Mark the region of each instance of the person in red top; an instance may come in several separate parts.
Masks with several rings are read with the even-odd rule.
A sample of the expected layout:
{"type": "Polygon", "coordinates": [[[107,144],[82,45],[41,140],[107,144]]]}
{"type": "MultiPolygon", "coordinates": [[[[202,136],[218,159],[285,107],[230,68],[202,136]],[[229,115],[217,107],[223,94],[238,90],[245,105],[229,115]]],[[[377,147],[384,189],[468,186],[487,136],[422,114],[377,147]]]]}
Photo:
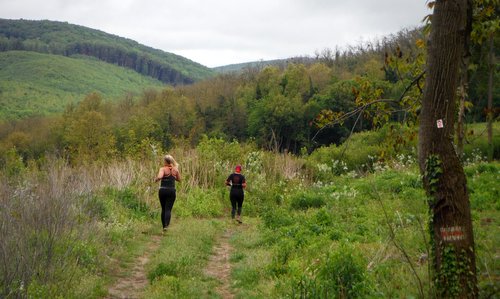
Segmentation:
{"type": "Polygon", "coordinates": [[[166,155],[164,158],[164,166],[160,168],[158,174],[155,179],[155,182],[161,181],[158,194],[162,210],[161,214],[161,218],[163,229],[165,232],[170,223],[171,213],[176,197],[175,180],[180,182],[181,178],[178,168],[178,164],[175,160],[171,155],[166,155]]]}
{"type": "Polygon", "coordinates": [[[242,223],[241,218],[241,214],[242,206],[244,198],[244,190],[246,187],[246,179],[241,173],[242,166],[238,165],[235,168],[235,172],[229,175],[225,182],[226,186],[231,186],[230,193],[230,199],[232,208],[231,215],[232,219],[234,219],[236,214],[236,220],[240,223],[242,223]]]}

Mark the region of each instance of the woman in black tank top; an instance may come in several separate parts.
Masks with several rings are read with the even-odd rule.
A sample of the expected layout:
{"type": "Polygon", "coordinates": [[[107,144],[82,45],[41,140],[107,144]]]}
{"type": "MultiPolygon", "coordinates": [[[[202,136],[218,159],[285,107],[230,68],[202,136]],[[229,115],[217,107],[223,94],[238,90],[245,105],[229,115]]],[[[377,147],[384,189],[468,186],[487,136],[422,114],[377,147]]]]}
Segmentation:
{"type": "Polygon", "coordinates": [[[241,214],[242,206],[244,198],[244,188],[246,188],[246,181],[245,177],[241,173],[241,166],[239,165],[235,167],[235,172],[229,175],[225,183],[227,186],[231,186],[230,195],[230,199],[232,208],[231,215],[232,219],[234,219],[236,214],[236,220],[240,223],[242,223],[241,218],[241,214]]]}
{"type": "Polygon", "coordinates": [[[165,232],[168,226],[169,226],[171,217],[171,213],[176,197],[175,181],[180,181],[181,177],[178,169],[178,165],[174,158],[170,155],[166,155],[164,158],[164,166],[160,168],[157,177],[155,178],[155,182],[160,181],[160,185],[158,193],[161,206],[162,210],[161,214],[161,218],[163,229],[165,232]]]}

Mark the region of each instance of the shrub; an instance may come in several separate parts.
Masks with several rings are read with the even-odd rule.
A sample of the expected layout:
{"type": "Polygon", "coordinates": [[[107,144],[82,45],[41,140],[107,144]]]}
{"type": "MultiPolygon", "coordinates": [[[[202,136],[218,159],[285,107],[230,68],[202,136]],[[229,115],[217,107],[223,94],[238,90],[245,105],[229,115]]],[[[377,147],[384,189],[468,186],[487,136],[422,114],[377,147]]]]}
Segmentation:
{"type": "Polygon", "coordinates": [[[303,275],[300,280],[291,291],[292,297],[307,298],[363,298],[367,293],[367,287],[366,268],[360,256],[353,254],[353,247],[343,245],[337,251],[332,254],[327,254],[324,261],[319,265],[316,276],[303,275]]]}
{"type": "Polygon", "coordinates": [[[354,145],[350,144],[346,149],[344,144],[339,146],[333,145],[318,149],[312,153],[309,159],[311,165],[316,165],[317,169],[313,169],[315,174],[316,179],[325,180],[329,180],[332,176],[344,174],[354,170],[357,171],[362,171],[371,170],[374,164],[382,152],[382,149],[379,144],[364,144],[354,145]]]}
{"type": "Polygon", "coordinates": [[[295,242],[289,239],[285,239],[280,241],[275,249],[275,253],[271,262],[268,267],[269,271],[273,276],[278,276],[286,274],[288,271],[288,266],[287,264],[294,252],[295,248],[295,242]]]}
{"type": "Polygon", "coordinates": [[[177,214],[184,217],[190,216],[201,217],[214,217],[223,215],[224,208],[223,201],[226,201],[228,207],[229,203],[229,197],[223,198],[224,194],[220,192],[216,189],[212,189],[192,188],[186,195],[179,199],[179,194],[177,199],[173,209],[177,210],[177,214]]]}
{"type": "Polygon", "coordinates": [[[319,194],[315,192],[304,192],[292,196],[290,202],[290,206],[292,209],[299,210],[305,210],[311,208],[319,208],[325,205],[325,199],[319,194]]]}
{"type": "Polygon", "coordinates": [[[84,215],[88,215],[90,217],[94,217],[100,220],[103,220],[110,217],[111,213],[109,205],[102,197],[90,194],[82,197],[82,206],[84,211],[84,215]]]}
{"type": "Polygon", "coordinates": [[[127,208],[138,213],[144,213],[148,212],[149,208],[147,207],[146,203],[141,201],[137,196],[134,191],[130,188],[125,188],[124,190],[120,190],[116,192],[116,196],[119,202],[121,203],[127,208]]]}
{"type": "Polygon", "coordinates": [[[79,237],[76,232],[86,233],[86,228],[79,225],[77,212],[79,208],[74,198],[72,185],[67,183],[67,169],[64,165],[54,164],[49,167],[46,173],[37,173],[33,171],[29,177],[19,181],[19,185],[11,186],[3,180],[0,181],[0,219],[2,219],[0,227],[0,256],[3,261],[0,265],[0,275],[2,279],[0,291],[0,297],[25,297],[28,290],[36,293],[53,295],[60,291],[69,292],[65,286],[76,274],[74,265],[76,261],[75,246],[79,237]],[[43,285],[50,285],[50,288],[35,285],[35,281],[43,285]],[[34,285],[30,287],[32,281],[34,285]]]}
{"type": "Polygon", "coordinates": [[[267,207],[262,214],[262,218],[265,226],[270,229],[273,230],[280,227],[287,226],[295,222],[291,214],[282,207],[267,207]]]}

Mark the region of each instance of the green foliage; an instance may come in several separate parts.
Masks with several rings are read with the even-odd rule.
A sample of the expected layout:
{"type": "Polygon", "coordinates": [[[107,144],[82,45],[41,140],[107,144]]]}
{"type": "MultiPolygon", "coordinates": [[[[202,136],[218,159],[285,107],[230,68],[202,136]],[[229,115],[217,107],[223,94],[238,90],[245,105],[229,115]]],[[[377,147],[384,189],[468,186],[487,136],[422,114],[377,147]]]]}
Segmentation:
{"type": "Polygon", "coordinates": [[[438,155],[429,155],[426,160],[425,167],[426,167],[424,175],[424,177],[427,182],[428,187],[431,195],[437,191],[437,189],[440,177],[443,171],[442,168],[442,162],[438,155]]]}
{"type": "Polygon", "coordinates": [[[265,209],[262,215],[263,222],[265,226],[271,229],[277,229],[281,227],[285,227],[291,225],[294,221],[292,214],[288,213],[286,209],[282,207],[276,207],[273,203],[269,208],[265,209]]]}
{"type": "Polygon", "coordinates": [[[159,263],[153,270],[148,273],[148,278],[150,282],[151,283],[152,283],[156,280],[157,280],[163,276],[170,276],[177,277],[180,270],[177,269],[181,267],[181,263],[170,263],[172,264],[159,263]]]}
{"type": "Polygon", "coordinates": [[[20,51],[12,51],[8,52],[0,52],[0,104],[0,119],[16,119],[39,115],[47,115],[63,112],[66,105],[78,102],[87,95],[93,92],[99,92],[109,101],[116,101],[123,98],[128,94],[138,95],[145,89],[162,87],[162,83],[153,79],[144,77],[129,70],[95,60],[89,59],[75,58],[20,51]]]}
{"type": "Polygon", "coordinates": [[[20,176],[25,169],[25,165],[24,165],[22,157],[19,156],[15,148],[12,148],[8,150],[7,151],[3,157],[3,166],[4,172],[6,176],[12,178],[20,176]]]}
{"type": "MultiPolygon", "coordinates": [[[[56,57],[32,53],[0,52],[7,74],[17,73],[20,79],[1,89],[0,104],[6,103],[3,96],[18,97],[17,106],[2,105],[23,116],[36,111],[46,114],[39,104],[23,107],[24,96],[32,95],[53,106],[47,114],[63,110],[62,102],[80,103],[68,105],[62,117],[30,119],[0,123],[0,147],[2,175],[16,180],[0,182],[1,217],[18,225],[2,226],[2,241],[8,244],[6,256],[17,257],[15,249],[26,249],[28,258],[35,252],[22,244],[38,244],[50,241],[49,229],[23,230],[18,219],[35,219],[31,214],[22,214],[21,203],[50,202],[44,194],[68,194],[64,202],[71,203],[78,231],[55,240],[55,258],[67,257],[67,263],[55,264],[42,279],[23,280],[17,277],[8,276],[8,290],[26,290],[32,297],[102,297],[109,261],[101,256],[122,261],[125,271],[144,248],[145,241],[159,224],[157,193],[142,187],[156,171],[150,163],[168,149],[180,163],[184,181],[179,184],[171,228],[146,266],[151,284],[145,289],[145,298],[214,298],[217,282],[202,273],[217,237],[230,224],[210,218],[230,215],[228,190],[222,184],[236,164],[242,164],[248,183],[244,207],[245,224],[234,229],[230,241],[236,249],[232,256],[232,291],[242,298],[320,297],[327,295],[355,297],[412,297],[418,294],[414,275],[402,260],[400,248],[405,248],[417,274],[425,282],[429,281],[425,256],[429,251],[422,231],[428,219],[421,179],[414,164],[415,128],[390,124],[375,131],[367,131],[387,121],[403,121],[418,110],[422,42],[417,43],[417,57],[412,56],[414,46],[412,41],[407,48],[390,44],[383,71],[377,65],[381,52],[370,50],[343,56],[318,58],[315,64],[294,64],[247,71],[240,75],[225,75],[192,85],[166,89],[162,91],[147,90],[137,101],[134,94],[115,104],[110,101],[146,86],[159,86],[157,82],[136,80],[96,60],[80,57],[56,57]],[[71,188],[37,194],[39,178],[34,171],[47,163],[46,153],[54,152],[72,162],[72,168],[52,184],[71,188]],[[344,116],[358,104],[378,107],[364,111],[359,120],[345,119],[342,127],[328,127],[317,115],[322,110],[344,116]],[[72,96],[56,102],[55,92],[72,96]],[[30,171],[29,181],[17,181],[26,171],[30,171]],[[12,71],[10,60],[24,67],[12,71]],[[392,115],[387,113],[395,108],[406,110],[392,115]],[[140,161],[140,167],[129,167],[132,161],[140,161]],[[400,99],[397,105],[390,101],[377,100],[400,99]],[[291,155],[301,150],[302,158],[291,155]],[[85,86],[97,86],[94,93],[85,86]],[[388,233],[388,225],[394,230],[394,236],[388,233]],[[115,168],[122,161],[127,167],[115,168]]],[[[498,218],[498,165],[482,163],[487,148],[482,124],[470,125],[464,159],[478,244],[480,283],[486,287],[497,269],[495,257],[498,229],[493,220],[498,218]]],[[[75,54],[79,46],[90,51],[107,48],[110,56],[130,51],[126,46],[107,47],[90,39],[69,48],[75,54]]],[[[439,175],[439,159],[429,159],[427,174],[433,187],[439,175]]],[[[24,47],[42,47],[52,39],[40,33],[40,43],[31,38],[22,41],[24,47]]],[[[43,266],[24,268],[28,276],[43,266]]],[[[406,44],[408,36],[402,34],[396,44],[406,44]]],[[[14,42],[0,37],[0,46],[14,42]]],[[[66,215],[47,208],[48,215],[66,215]]],[[[447,279],[454,279],[452,268],[447,279]]]]}
{"type": "Polygon", "coordinates": [[[63,140],[65,141],[67,149],[71,156],[79,158],[72,161],[77,164],[109,158],[115,152],[115,140],[109,129],[108,119],[106,118],[102,103],[102,99],[100,95],[94,93],[89,95],[76,107],[75,111],[66,111],[64,125],[64,133],[63,140]]]}
{"type": "Polygon", "coordinates": [[[498,182],[500,178],[500,164],[496,163],[480,163],[467,166],[464,168],[468,181],[468,189],[470,196],[471,208],[476,211],[482,211],[493,210],[500,211],[500,201],[496,200],[500,197],[500,189],[498,186],[498,182]]]}
{"type": "Polygon", "coordinates": [[[194,187],[189,190],[187,195],[176,201],[175,210],[176,214],[183,217],[217,217],[222,215],[225,207],[227,207],[229,203],[229,195],[221,192],[216,189],[211,189],[207,190],[194,187]]]}
{"type": "Polygon", "coordinates": [[[297,210],[305,210],[309,208],[320,208],[326,204],[325,199],[321,195],[317,193],[313,191],[302,192],[292,195],[290,201],[290,208],[297,210]]]}
{"type": "MultiPolygon", "coordinates": [[[[229,174],[233,172],[236,165],[243,165],[243,175],[247,174],[245,163],[245,155],[254,148],[251,144],[242,144],[237,141],[227,142],[221,138],[210,138],[204,135],[201,139],[196,149],[191,155],[187,155],[185,159],[181,159],[183,168],[191,170],[186,173],[185,181],[189,181],[191,185],[184,185],[180,188],[213,188],[222,187],[229,174]]],[[[221,198],[222,194],[213,194],[213,198],[221,198]]]]}
{"type": "Polygon", "coordinates": [[[311,278],[306,275],[303,275],[292,291],[292,298],[362,298],[367,295],[366,266],[361,256],[355,252],[355,247],[347,245],[342,245],[332,254],[327,254],[323,261],[319,265],[317,269],[309,269],[317,273],[316,277],[311,278]]]}
{"type": "MultiPolygon", "coordinates": [[[[440,297],[447,298],[453,298],[458,296],[463,290],[461,291],[462,285],[459,281],[461,277],[472,275],[469,270],[470,262],[468,255],[464,249],[458,249],[451,245],[447,245],[443,244],[442,254],[441,259],[442,259],[441,264],[435,279],[436,279],[437,292],[440,297]],[[442,288],[442,286],[446,286],[446,288],[442,288]]],[[[470,293],[473,293],[474,286],[471,283],[467,284],[470,293]]]]}
{"type": "MultiPolygon", "coordinates": [[[[240,149],[240,157],[229,155],[225,159],[246,160],[248,175],[259,188],[248,192],[244,206],[245,224],[232,227],[233,223],[211,217],[229,216],[228,194],[225,187],[185,188],[182,181],[174,208],[171,228],[162,239],[158,251],[150,253],[150,262],[145,265],[150,282],[143,295],[148,298],[203,298],[216,296],[217,281],[206,276],[203,272],[218,236],[228,229],[232,233],[228,240],[233,248],[231,256],[231,290],[236,297],[263,298],[303,297],[330,298],[347,294],[351,297],[381,297],[394,298],[418,295],[416,281],[401,253],[389,239],[388,224],[394,229],[394,242],[405,248],[427,292],[430,278],[427,272],[428,261],[421,257],[429,251],[422,231],[428,224],[426,197],[415,164],[386,163],[398,166],[351,177],[331,175],[322,182],[310,181],[314,174],[300,170],[312,176],[286,175],[297,172],[300,166],[291,171],[282,170],[300,160],[286,155],[249,149],[243,144],[226,144],[216,139],[203,144],[204,159],[186,161],[198,152],[172,150],[184,169],[196,169],[192,163],[210,161],[226,149],[240,149]],[[256,218],[246,216],[250,206],[256,218]]],[[[140,179],[134,178],[120,188],[105,179],[96,184],[109,187],[102,190],[87,182],[85,173],[108,173],[94,164],[72,168],[78,175],[78,180],[60,181],[60,185],[84,193],[67,199],[78,213],[74,218],[79,228],[66,238],[58,238],[54,252],[66,257],[65,272],[60,272],[58,265],[46,272],[45,280],[35,279],[24,283],[24,288],[34,297],[75,297],[98,298],[106,296],[106,284],[109,280],[110,261],[120,260],[120,273],[126,273],[146,248],[152,233],[160,230],[158,211],[159,205],[156,192],[143,193],[138,186],[140,179]]],[[[477,162],[466,165],[477,245],[478,273],[486,273],[479,279],[483,291],[492,290],[488,274],[497,268],[494,255],[498,229],[494,224],[498,211],[498,163],[477,162]]],[[[35,244],[42,244],[50,239],[47,230],[38,230],[39,234],[21,234],[35,244]]],[[[18,204],[0,209],[1,217],[9,221],[19,215],[18,204]]],[[[138,171],[129,160],[118,170],[138,171]]],[[[22,245],[23,238],[16,238],[16,243],[10,243],[9,234],[2,238],[8,244],[22,245]]],[[[19,289],[21,280],[13,281],[8,287],[19,289]]],[[[16,189],[21,194],[29,195],[24,186],[16,189]]],[[[150,169],[137,173],[138,177],[146,176],[150,169]]],[[[376,135],[365,135],[366,139],[378,140],[376,135]]],[[[32,175],[37,180],[48,174],[32,175]]],[[[111,168],[115,170],[119,163],[115,160],[111,168]]],[[[2,187],[0,195],[11,189],[2,187]]]]}
{"type": "Polygon", "coordinates": [[[373,170],[374,164],[382,155],[384,151],[383,142],[384,144],[384,135],[374,131],[367,131],[354,134],[350,137],[348,141],[340,145],[332,145],[315,150],[308,158],[312,165],[315,165],[317,169],[316,173],[320,181],[329,180],[333,176],[344,174],[350,171],[369,171],[373,170]]]}
{"type": "Polygon", "coordinates": [[[125,189],[117,191],[114,191],[113,195],[118,201],[121,204],[128,209],[132,211],[134,215],[146,215],[150,210],[147,204],[138,198],[135,191],[130,188],[125,189]]]}
{"type": "MultiPolygon", "coordinates": [[[[465,164],[470,163],[477,162],[485,160],[488,155],[489,151],[489,147],[487,138],[486,133],[486,123],[478,123],[474,124],[468,124],[466,130],[466,138],[467,142],[464,145],[464,154],[463,159],[465,164]]],[[[492,124],[492,133],[493,137],[492,141],[493,145],[493,159],[500,159],[500,122],[497,121],[492,124]]]]}

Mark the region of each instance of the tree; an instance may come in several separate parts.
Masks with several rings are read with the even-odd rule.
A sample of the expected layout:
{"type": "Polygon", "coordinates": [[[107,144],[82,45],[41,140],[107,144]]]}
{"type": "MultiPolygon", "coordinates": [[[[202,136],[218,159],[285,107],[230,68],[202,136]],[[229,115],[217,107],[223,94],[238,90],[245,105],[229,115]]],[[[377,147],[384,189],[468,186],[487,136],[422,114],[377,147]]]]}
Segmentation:
{"type": "Polygon", "coordinates": [[[64,117],[63,126],[64,133],[63,138],[72,162],[88,162],[106,158],[115,153],[115,139],[112,134],[106,114],[108,106],[102,103],[102,97],[96,93],[91,93],[74,108],[68,107],[64,117]]]}
{"type": "Polygon", "coordinates": [[[423,177],[424,186],[429,197],[430,221],[429,225],[432,243],[434,278],[437,288],[437,296],[441,298],[476,298],[478,294],[473,233],[469,198],[467,190],[466,178],[460,160],[455,151],[453,143],[453,135],[456,112],[456,94],[459,76],[460,62],[465,54],[464,45],[470,32],[466,30],[470,18],[471,0],[441,0],[435,1],[430,38],[428,44],[427,73],[426,82],[420,117],[419,142],[419,164],[423,177]]]}

